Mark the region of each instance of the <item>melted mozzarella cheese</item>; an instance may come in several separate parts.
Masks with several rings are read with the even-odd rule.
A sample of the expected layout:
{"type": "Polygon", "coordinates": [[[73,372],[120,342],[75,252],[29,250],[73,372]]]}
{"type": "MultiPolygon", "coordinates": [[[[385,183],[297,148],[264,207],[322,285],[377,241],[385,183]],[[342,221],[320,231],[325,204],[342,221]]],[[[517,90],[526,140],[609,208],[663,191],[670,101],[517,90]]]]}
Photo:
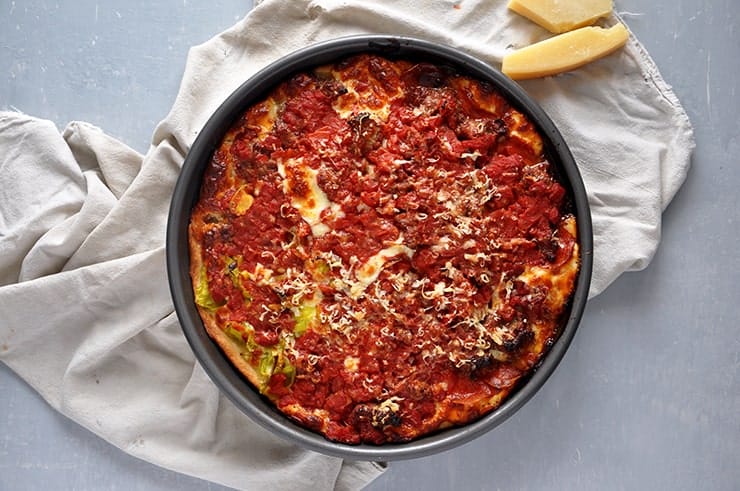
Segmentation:
{"type": "Polygon", "coordinates": [[[344,365],[346,369],[353,372],[357,372],[359,368],[360,359],[357,357],[351,356],[347,356],[344,361],[344,365]]]}
{"type": "MultiPolygon", "coordinates": [[[[530,286],[540,284],[544,284],[549,287],[548,296],[548,301],[551,306],[563,306],[569,296],[579,269],[579,251],[578,244],[574,244],[571,256],[564,264],[555,269],[537,266],[528,266],[525,270],[519,277],[520,280],[530,286]]],[[[576,233],[576,223],[574,217],[569,217],[564,225],[564,229],[573,236],[575,237],[576,233]]]]}
{"type": "Polygon", "coordinates": [[[543,144],[539,134],[533,131],[532,127],[528,125],[527,121],[523,114],[513,111],[510,115],[510,135],[518,138],[524,141],[531,148],[533,152],[538,154],[542,152],[543,144]]]}
{"type": "Polygon", "coordinates": [[[258,139],[263,141],[272,130],[278,115],[278,103],[272,98],[268,98],[265,103],[268,109],[269,110],[257,120],[259,131],[258,139]]]}
{"type": "Polygon", "coordinates": [[[337,217],[342,214],[340,205],[330,201],[325,193],[320,187],[317,180],[318,171],[304,164],[302,158],[278,161],[278,171],[283,180],[283,192],[290,197],[291,204],[309,225],[314,236],[322,236],[330,230],[328,226],[322,222],[321,217],[323,210],[331,209],[337,217]],[[305,196],[298,195],[292,191],[301,185],[301,180],[307,190],[305,196]]]}
{"type": "Polygon", "coordinates": [[[355,271],[355,276],[358,282],[352,285],[350,292],[353,297],[357,297],[371,284],[377,279],[387,262],[398,255],[404,254],[410,258],[414,255],[414,250],[402,244],[399,237],[399,243],[395,244],[380,251],[372,256],[355,271]]]}
{"type": "Polygon", "coordinates": [[[386,122],[390,114],[391,102],[403,96],[403,92],[400,88],[393,94],[383,94],[382,98],[383,102],[379,107],[368,105],[367,100],[377,99],[374,97],[368,97],[365,93],[357,91],[354,81],[347,79],[344,83],[347,93],[338,98],[333,105],[333,108],[341,118],[347,119],[356,114],[363,113],[367,113],[369,117],[378,122],[386,122]]]}

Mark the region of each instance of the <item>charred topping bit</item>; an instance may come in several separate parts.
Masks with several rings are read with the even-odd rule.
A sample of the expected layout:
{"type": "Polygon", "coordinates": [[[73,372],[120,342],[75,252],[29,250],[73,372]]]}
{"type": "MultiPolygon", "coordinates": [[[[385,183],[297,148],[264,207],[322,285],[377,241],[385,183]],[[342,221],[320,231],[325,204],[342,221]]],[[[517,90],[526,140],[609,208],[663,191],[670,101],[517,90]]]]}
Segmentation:
{"type": "Polygon", "coordinates": [[[320,84],[320,89],[327,97],[334,98],[348,93],[347,87],[339,81],[334,79],[329,79],[320,84]]]}
{"type": "Polygon", "coordinates": [[[380,126],[375,120],[371,118],[369,112],[361,112],[352,116],[348,121],[353,133],[353,141],[362,155],[366,157],[370,152],[377,149],[382,143],[383,137],[380,126]]]}
{"type": "Polygon", "coordinates": [[[372,417],[371,421],[373,426],[377,428],[382,428],[388,426],[400,426],[402,420],[399,413],[400,409],[398,402],[401,399],[397,397],[391,397],[372,408],[372,417]]]}
{"type": "Polygon", "coordinates": [[[221,221],[221,217],[219,215],[213,214],[206,214],[204,218],[204,222],[208,224],[213,224],[218,223],[221,221]]]}
{"type": "Polygon", "coordinates": [[[348,443],[381,443],[410,440],[453,424],[463,424],[492,410],[539,360],[558,334],[561,314],[572,290],[578,259],[574,219],[567,212],[564,190],[551,173],[537,130],[488,84],[469,79],[444,66],[362,55],[293,76],[243,115],[227,135],[204,176],[201,198],[194,210],[191,240],[200,240],[203,268],[194,279],[196,300],[204,319],[221,329],[230,343],[236,343],[242,360],[252,366],[251,382],[286,415],[333,440],[348,443]]]}

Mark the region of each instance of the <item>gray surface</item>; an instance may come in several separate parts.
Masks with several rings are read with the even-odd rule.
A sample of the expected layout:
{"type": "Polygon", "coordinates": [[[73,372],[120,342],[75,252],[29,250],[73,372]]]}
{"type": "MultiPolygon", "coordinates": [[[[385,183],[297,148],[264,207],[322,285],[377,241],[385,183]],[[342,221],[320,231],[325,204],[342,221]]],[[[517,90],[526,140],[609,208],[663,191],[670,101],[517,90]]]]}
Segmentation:
{"type": "MultiPolygon", "coordinates": [[[[591,303],[571,349],[549,382],[517,415],[478,441],[437,456],[397,463],[367,488],[371,491],[406,489],[592,490],[597,489],[740,489],[740,295],[738,284],[740,229],[739,103],[740,3],[735,1],[663,0],[652,2],[616,0],[616,6],[654,58],[666,80],[673,85],[696,128],[697,146],[688,180],[664,215],[663,243],[648,270],[625,275],[591,303]]],[[[229,26],[246,12],[251,2],[224,0],[213,2],[133,1],[111,6],[90,1],[0,0],[0,108],[14,107],[64,126],[70,120],[90,121],[143,152],[156,123],[165,116],[175,97],[188,48],[229,26]]],[[[28,386],[0,364],[0,490],[61,489],[189,490],[222,488],[163,470],[132,458],[51,410],[28,386]]]]}

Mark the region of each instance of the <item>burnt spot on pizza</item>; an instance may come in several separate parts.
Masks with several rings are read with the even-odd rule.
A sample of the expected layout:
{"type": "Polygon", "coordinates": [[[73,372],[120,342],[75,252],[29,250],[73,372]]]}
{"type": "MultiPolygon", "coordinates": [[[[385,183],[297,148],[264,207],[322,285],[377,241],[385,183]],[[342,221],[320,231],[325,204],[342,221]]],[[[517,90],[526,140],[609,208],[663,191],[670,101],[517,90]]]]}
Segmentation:
{"type": "Polygon", "coordinates": [[[383,137],[380,125],[371,117],[369,113],[364,111],[354,114],[349,118],[348,123],[352,130],[353,142],[356,148],[361,155],[366,156],[372,151],[380,147],[383,137]]]}
{"type": "Polygon", "coordinates": [[[231,240],[232,236],[232,230],[230,226],[228,225],[223,225],[219,227],[218,228],[219,240],[222,242],[228,242],[231,240]]]}
{"type": "Polygon", "coordinates": [[[537,244],[540,251],[545,260],[550,263],[554,262],[556,260],[559,247],[558,243],[554,240],[548,239],[549,240],[538,241],[537,244]]]}
{"type": "Polygon", "coordinates": [[[507,352],[512,353],[519,349],[534,337],[534,333],[523,324],[520,322],[510,335],[505,338],[501,346],[501,348],[507,352]]]}
{"type": "Polygon", "coordinates": [[[383,428],[389,426],[400,426],[402,422],[402,419],[399,413],[391,410],[377,410],[377,407],[373,417],[373,425],[377,428],[383,428]]]}
{"type": "Polygon", "coordinates": [[[323,94],[332,99],[339,97],[348,93],[348,88],[340,81],[332,78],[327,80],[322,80],[319,86],[319,88],[323,94]]]}
{"type": "Polygon", "coordinates": [[[494,372],[501,361],[496,359],[501,357],[498,353],[495,357],[492,352],[485,353],[472,355],[466,362],[459,367],[458,370],[472,381],[485,381],[494,372]]]}
{"type": "Polygon", "coordinates": [[[354,406],[347,419],[348,423],[354,427],[362,440],[370,442],[381,443],[384,439],[383,434],[372,424],[373,418],[373,408],[370,404],[360,403],[354,406]]]}
{"type": "Polygon", "coordinates": [[[471,376],[474,376],[476,372],[478,372],[481,370],[492,366],[494,362],[494,357],[490,354],[486,354],[482,355],[477,355],[471,358],[471,376]]]}
{"type": "Polygon", "coordinates": [[[385,440],[383,430],[389,427],[397,427],[401,425],[403,421],[396,403],[387,401],[380,404],[364,403],[356,404],[349,415],[349,419],[355,426],[359,427],[361,432],[366,440],[379,442],[385,440]]]}
{"type": "Polygon", "coordinates": [[[405,81],[410,84],[430,88],[438,88],[447,85],[448,79],[455,74],[454,68],[444,65],[437,65],[426,62],[421,62],[413,65],[404,71],[403,76],[405,81]]]}
{"type": "Polygon", "coordinates": [[[210,224],[216,224],[221,222],[222,218],[223,217],[219,214],[213,213],[209,213],[205,214],[203,219],[205,223],[210,224]]]}

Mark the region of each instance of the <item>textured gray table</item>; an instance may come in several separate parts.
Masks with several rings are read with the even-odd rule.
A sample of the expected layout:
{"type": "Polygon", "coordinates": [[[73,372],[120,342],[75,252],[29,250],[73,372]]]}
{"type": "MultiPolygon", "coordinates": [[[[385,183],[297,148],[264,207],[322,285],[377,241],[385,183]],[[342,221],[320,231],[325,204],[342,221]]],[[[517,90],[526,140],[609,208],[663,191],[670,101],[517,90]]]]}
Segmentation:
{"type": "MultiPolygon", "coordinates": [[[[740,489],[740,285],[740,255],[739,153],[740,3],[733,0],[661,0],[653,2],[617,0],[616,7],[653,56],[667,81],[673,85],[696,128],[697,146],[688,180],[666,212],[661,247],[648,270],[624,275],[608,291],[591,302],[571,350],[546,386],[515,417],[476,442],[431,458],[395,463],[368,490],[422,489],[581,490],[603,489],[722,490],[740,489]]],[[[169,0],[157,2],[130,1],[111,6],[89,0],[0,0],[0,108],[14,107],[64,126],[70,120],[90,121],[143,152],[156,123],[165,116],[176,94],[188,47],[205,40],[230,25],[250,8],[250,1],[193,2],[169,0]]],[[[186,490],[222,488],[135,460],[51,410],[28,386],[0,364],[0,490],[46,489],[51,490],[186,490]]]]}

